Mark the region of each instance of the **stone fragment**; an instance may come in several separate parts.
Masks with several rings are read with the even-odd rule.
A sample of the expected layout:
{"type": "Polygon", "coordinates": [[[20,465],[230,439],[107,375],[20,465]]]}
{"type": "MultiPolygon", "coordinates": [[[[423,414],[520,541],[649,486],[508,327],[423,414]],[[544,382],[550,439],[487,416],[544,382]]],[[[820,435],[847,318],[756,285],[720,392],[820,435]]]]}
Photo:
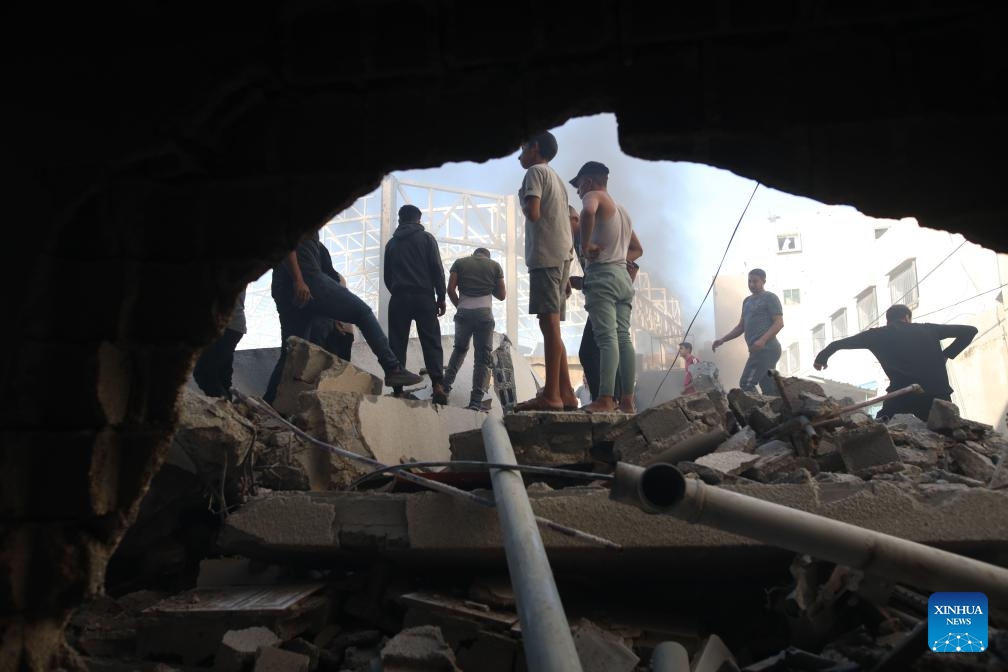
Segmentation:
{"type": "Polygon", "coordinates": [[[876,423],[867,427],[835,432],[833,437],[837,444],[838,449],[848,472],[857,474],[863,469],[893,462],[898,462],[899,456],[885,425],[880,423],[876,423]]]}
{"type": "Polygon", "coordinates": [[[790,443],[777,439],[775,439],[762,444],[755,448],[754,453],[760,456],[766,456],[784,453],[785,454],[793,454],[794,450],[790,443]]]}
{"type": "Polygon", "coordinates": [[[917,447],[910,445],[896,445],[896,449],[900,459],[904,464],[913,465],[925,469],[936,466],[939,460],[939,454],[937,450],[917,447]]]}
{"type": "Polygon", "coordinates": [[[954,430],[966,427],[967,425],[961,417],[958,407],[953,403],[949,401],[939,399],[935,399],[932,404],[928,417],[927,426],[929,430],[945,434],[951,434],[954,430]]]}
{"type": "Polygon", "coordinates": [[[920,482],[947,483],[954,483],[963,484],[972,487],[980,487],[986,485],[986,482],[955,473],[942,469],[933,469],[926,473],[921,473],[920,482]]]}
{"type": "Polygon", "coordinates": [[[257,626],[239,630],[231,630],[225,633],[214,660],[214,672],[240,672],[252,664],[261,648],[278,645],[281,641],[269,628],[257,626]]]}
{"type": "Polygon", "coordinates": [[[747,423],[760,435],[764,434],[782,423],[783,417],[780,413],[773,411],[768,405],[754,406],[749,412],[747,419],[747,423]]]}
{"type": "Polygon", "coordinates": [[[677,435],[690,424],[690,420],[678,404],[678,400],[673,400],[646,410],[635,418],[641,433],[649,443],[651,443],[677,435]]]}
{"type": "Polygon", "coordinates": [[[695,462],[700,465],[714,469],[726,475],[736,475],[742,472],[747,467],[758,460],[759,456],[752,454],[739,451],[732,452],[718,452],[709,454],[698,458],[695,462]]]}
{"type": "Polygon", "coordinates": [[[584,672],[632,672],[640,661],[639,657],[618,637],[602,629],[587,619],[581,619],[571,627],[575,646],[584,672]]]}
{"type": "Polygon", "coordinates": [[[287,651],[291,651],[308,657],[309,661],[309,670],[316,670],[319,666],[319,662],[322,655],[320,648],[302,638],[296,638],[283,644],[282,648],[287,651]]]}
{"type": "Polygon", "coordinates": [[[1008,445],[1006,445],[1000,455],[993,475],[989,484],[990,489],[1000,489],[1008,487],[1008,461],[1008,445]]]}
{"type": "Polygon", "coordinates": [[[310,660],[308,656],[274,647],[266,647],[261,650],[255,662],[254,672],[308,672],[310,660]]]}
{"type": "Polygon", "coordinates": [[[383,388],[382,381],[377,377],[336,356],[324,349],[293,335],[286,341],[287,355],[273,406],[282,415],[294,415],[301,411],[299,399],[301,394],[308,391],[325,392],[349,392],[372,395],[380,395],[383,388]]]}
{"type": "Polygon", "coordinates": [[[435,626],[419,626],[402,630],[385,644],[380,655],[384,672],[401,672],[416,671],[421,672],[442,670],[452,672],[459,671],[454,653],[445,641],[440,629],[435,626]]]}
{"type": "Polygon", "coordinates": [[[747,452],[753,452],[756,446],[757,437],[755,432],[750,426],[745,426],[741,430],[730,436],[728,440],[719,445],[715,452],[730,452],[734,451],[747,452]]]}
{"type": "Polygon", "coordinates": [[[208,492],[222,493],[228,505],[240,504],[251,485],[244,476],[247,470],[241,468],[249,458],[256,432],[254,425],[240,414],[233,404],[223,399],[207,397],[199,391],[186,386],[182,391],[179,402],[179,420],[172,440],[174,446],[188,457],[208,492]]]}
{"type": "Polygon", "coordinates": [[[783,403],[781,397],[767,396],[745,392],[738,388],[730,390],[727,396],[728,406],[736,416],[744,420],[748,417],[751,410],[758,406],[767,405],[775,412],[779,412],[783,407],[783,403]]]}
{"type": "Polygon", "coordinates": [[[954,461],[963,475],[982,481],[986,483],[992,478],[995,470],[994,465],[989,458],[981,454],[964,444],[953,444],[947,448],[947,453],[954,461]]]}
{"type": "Polygon", "coordinates": [[[711,485],[720,485],[725,479],[725,474],[706,466],[700,465],[694,462],[684,461],[677,464],[677,469],[688,477],[694,475],[705,483],[711,485]]]}

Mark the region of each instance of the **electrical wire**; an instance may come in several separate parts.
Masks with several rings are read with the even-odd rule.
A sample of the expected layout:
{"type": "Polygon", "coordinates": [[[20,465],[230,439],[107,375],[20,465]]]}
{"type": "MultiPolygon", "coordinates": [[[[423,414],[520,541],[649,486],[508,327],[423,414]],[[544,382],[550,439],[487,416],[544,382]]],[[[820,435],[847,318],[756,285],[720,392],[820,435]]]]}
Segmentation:
{"type": "Polygon", "coordinates": [[[588,481],[610,481],[614,479],[614,475],[558,468],[538,465],[495,463],[473,460],[453,460],[451,461],[436,461],[414,462],[386,466],[363,475],[351,483],[347,488],[351,490],[357,489],[360,485],[380,475],[415,468],[441,467],[458,466],[477,467],[489,469],[514,470],[518,472],[577,479],[588,481]]]}
{"type": "MultiPolygon", "coordinates": [[[[754,196],[761,183],[757,181],[744,209],[741,214],[728,242],[708,289],[683,335],[682,340],[686,341],[692,327],[711,291],[721,269],[734,238],[754,196]]],[[[678,360],[679,354],[678,349],[673,360],[661,382],[657,388],[651,402],[653,404],[671,372],[678,360]]]]}
{"type": "Polygon", "coordinates": [[[941,308],[918,315],[913,315],[916,320],[951,308],[980,297],[1008,286],[1008,282],[999,286],[954,303],[941,308]]]}
{"type": "MultiPolygon", "coordinates": [[[[899,300],[893,302],[893,306],[899,304],[911,294],[925,280],[932,274],[959,250],[967,241],[965,238],[959,245],[921,278],[906,292],[901,296],[899,300]]],[[[884,313],[876,316],[876,318],[860,331],[865,331],[871,328],[879,322],[884,313]]]]}

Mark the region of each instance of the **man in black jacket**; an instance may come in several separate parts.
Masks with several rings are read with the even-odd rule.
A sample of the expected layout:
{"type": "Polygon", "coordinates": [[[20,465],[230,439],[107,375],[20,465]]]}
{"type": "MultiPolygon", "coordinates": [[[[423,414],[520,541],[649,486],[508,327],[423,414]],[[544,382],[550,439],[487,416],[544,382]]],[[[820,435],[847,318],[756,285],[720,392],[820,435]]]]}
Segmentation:
{"type": "MultiPolygon", "coordinates": [[[[422,378],[404,368],[402,361],[396,357],[371,308],[362,300],[326,273],[323,255],[324,248],[316,231],[315,237],[306,237],[273,271],[271,292],[279,312],[283,345],[291,334],[307,340],[312,322],[317,316],[356,325],[385,372],[385,385],[393,388],[418,383],[422,378]]],[[[263,397],[265,401],[272,403],[284,364],[286,349],[282,347],[281,354],[263,397]]]]}
{"type": "Polygon", "coordinates": [[[911,413],[926,422],[934,399],[951,400],[952,389],[949,383],[945,361],[954,358],[966,348],[977,334],[977,329],[969,325],[911,323],[912,313],[906,305],[896,304],[886,311],[887,326],[867,330],[851,337],[832,342],[817,355],[813,365],[816,370],[825,369],[830,356],[839,349],[868,349],[875,355],[890,381],[889,392],[914,384],[920,384],[926,393],[920,395],[910,394],[885,401],[877,415],[877,419],[888,419],[899,413],[911,413]],[[942,349],[941,340],[956,339],[947,347],[942,349]]]}
{"type": "MultiPolygon", "coordinates": [[[[391,294],[388,310],[389,343],[394,354],[401,362],[405,363],[411,323],[415,321],[427,371],[432,383],[432,400],[436,403],[447,404],[447,395],[442,383],[443,373],[443,355],[440,326],[438,318],[446,313],[445,297],[446,291],[445,275],[438,246],[434,236],[425,231],[421,223],[421,212],[415,205],[403,205],[398,213],[399,224],[385,250],[384,265],[384,282],[391,294]]],[[[401,394],[401,388],[393,388],[397,394],[401,394]]]]}

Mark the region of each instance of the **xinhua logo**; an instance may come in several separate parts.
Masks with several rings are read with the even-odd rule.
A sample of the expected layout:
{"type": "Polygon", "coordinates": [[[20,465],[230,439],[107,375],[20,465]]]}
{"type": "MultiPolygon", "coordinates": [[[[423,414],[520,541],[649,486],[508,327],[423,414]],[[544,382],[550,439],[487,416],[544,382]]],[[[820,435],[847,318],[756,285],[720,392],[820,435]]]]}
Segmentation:
{"type": "Polygon", "coordinates": [[[931,595],[928,602],[928,637],[931,650],[935,652],[984,652],[988,644],[988,598],[981,592],[939,592],[931,595]]]}

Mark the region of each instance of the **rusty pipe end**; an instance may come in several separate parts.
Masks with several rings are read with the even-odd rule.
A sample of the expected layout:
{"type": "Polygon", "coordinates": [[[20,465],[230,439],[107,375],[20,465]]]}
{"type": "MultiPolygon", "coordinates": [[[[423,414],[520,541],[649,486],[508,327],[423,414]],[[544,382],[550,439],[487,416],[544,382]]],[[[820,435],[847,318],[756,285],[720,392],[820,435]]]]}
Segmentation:
{"type": "Polygon", "coordinates": [[[666,513],[677,505],[685,497],[686,479],[675,466],[665,463],[652,464],[646,468],[618,461],[615,470],[615,476],[611,488],[610,499],[639,508],[645,512],[653,514],[666,513]]]}

